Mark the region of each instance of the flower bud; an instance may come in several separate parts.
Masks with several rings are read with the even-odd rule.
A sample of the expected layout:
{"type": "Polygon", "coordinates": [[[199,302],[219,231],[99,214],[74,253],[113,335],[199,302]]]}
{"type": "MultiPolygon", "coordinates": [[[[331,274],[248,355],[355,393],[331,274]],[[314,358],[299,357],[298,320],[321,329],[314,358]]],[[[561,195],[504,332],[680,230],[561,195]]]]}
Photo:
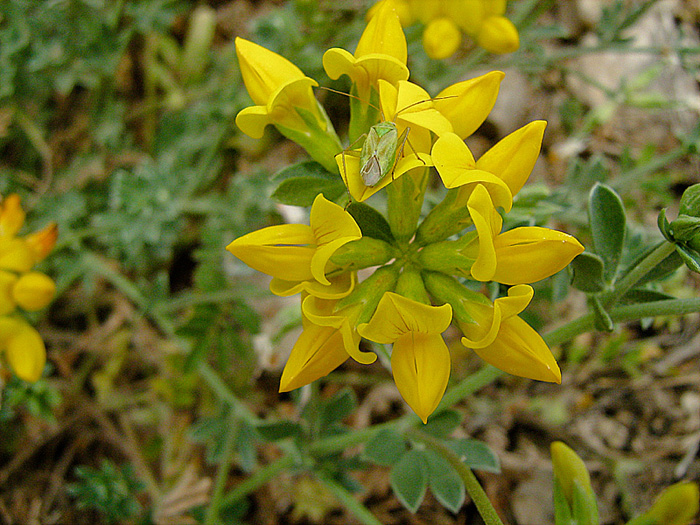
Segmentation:
{"type": "Polygon", "coordinates": [[[29,272],[22,275],[14,285],[12,291],[14,299],[19,306],[29,311],[34,311],[45,307],[54,297],[56,287],[54,281],[45,274],[38,272],[29,272]]]}
{"type": "Polygon", "coordinates": [[[478,33],[476,38],[478,45],[489,51],[498,54],[510,53],[516,51],[519,47],[519,36],[517,30],[510,20],[501,16],[491,16],[484,20],[478,33]]]}
{"type": "Polygon", "coordinates": [[[685,525],[690,524],[699,511],[700,493],[697,483],[688,482],[679,482],[667,488],[657,497],[652,506],[646,513],[630,522],[629,525],[632,525],[637,522],[642,523],[652,523],[655,525],[685,525]]]}
{"type": "Polygon", "coordinates": [[[430,22],[424,30],[422,39],[424,48],[428,56],[433,59],[443,59],[452,56],[459,47],[462,39],[461,33],[458,27],[448,18],[438,18],[430,22]]]}
{"type": "Polygon", "coordinates": [[[396,256],[394,248],[386,242],[372,237],[361,237],[363,238],[348,243],[340,247],[333,255],[329,261],[345,271],[351,271],[374,266],[381,266],[396,256]]]}

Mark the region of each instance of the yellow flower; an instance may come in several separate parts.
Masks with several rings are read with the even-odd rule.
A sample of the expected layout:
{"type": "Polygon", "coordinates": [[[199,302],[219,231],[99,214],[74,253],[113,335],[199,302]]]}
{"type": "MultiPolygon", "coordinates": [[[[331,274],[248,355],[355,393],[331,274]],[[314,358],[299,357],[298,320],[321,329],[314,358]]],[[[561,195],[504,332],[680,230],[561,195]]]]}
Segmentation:
{"type": "Polygon", "coordinates": [[[354,54],[340,48],[333,48],[326,51],[323,57],[323,65],[330,78],[335,80],[344,75],[348,75],[356,88],[356,95],[366,103],[371,100],[371,88],[378,89],[378,80],[384,80],[392,84],[408,79],[410,70],[406,67],[407,55],[407,45],[399,19],[393,5],[389,2],[385,2],[376,11],[365,28],[354,54]]]}
{"type": "Polygon", "coordinates": [[[19,194],[11,194],[4,199],[0,204],[0,238],[10,238],[15,236],[24,223],[25,218],[25,214],[21,207],[19,194]]]}
{"type": "Polygon", "coordinates": [[[483,21],[476,35],[476,40],[479,46],[493,53],[500,54],[510,53],[516,51],[519,47],[519,36],[516,28],[511,21],[502,16],[490,16],[483,21]]]}
{"type": "Polygon", "coordinates": [[[437,307],[420,303],[391,292],[386,292],[380,301],[376,311],[370,322],[358,326],[358,331],[363,337],[382,344],[393,343],[391,362],[395,382],[402,396],[424,423],[440,402],[446,388],[450,373],[450,354],[440,334],[449,326],[452,316],[452,308],[447,304],[437,307]]]}
{"type": "Polygon", "coordinates": [[[520,285],[509,288],[507,297],[497,298],[492,305],[486,298],[479,301],[462,300],[462,305],[474,322],[457,321],[464,335],[461,343],[472,349],[485,361],[507,373],[536,380],[561,383],[561,372],[551,352],[540,335],[518,316],[532,300],[533,289],[527,285],[520,285]]]}
{"type": "Polygon", "coordinates": [[[53,298],[56,288],[54,281],[45,274],[38,272],[27,272],[20,276],[14,284],[12,292],[15,302],[24,309],[30,311],[35,311],[43,308],[48,305],[53,298]]]}
{"type": "Polygon", "coordinates": [[[436,59],[443,59],[453,55],[460,45],[462,40],[460,29],[453,21],[446,17],[442,17],[431,21],[424,30],[422,38],[422,43],[427,55],[431,58],[436,59]]]}
{"type": "Polygon", "coordinates": [[[43,341],[37,331],[23,320],[3,315],[0,319],[0,352],[4,352],[7,361],[16,375],[26,381],[34,382],[40,378],[46,359],[46,353],[43,341]]]}
{"type": "MultiPolygon", "coordinates": [[[[328,260],[338,248],[351,241],[361,238],[361,232],[351,215],[339,206],[329,201],[319,194],[312,205],[309,226],[299,224],[271,226],[243,236],[230,243],[226,249],[251,267],[273,277],[272,290],[285,290],[284,295],[293,287],[305,281],[314,281],[325,287],[326,291],[343,288],[344,278],[334,283],[326,276],[334,270],[328,260]]],[[[306,290],[310,293],[317,289],[315,285],[309,285],[306,290]]],[[[341,290],[341,295],[349,293],[351,289],[341,290]]]]}
{"type": "Polygon", "coordinates": [[[243,132],[253,138],[261,138],[265,127],[270,124],[275,125],[282,134],[304,147],[312,157],[331,171],[335,170],[334,155],[343,148],[324,110],[313,95],[312,87],[318,85],[316,81],[304,75],[300,69],[285,58],[254,43],[241,38],[236,38],[235,43],[243,80],[250,95],[256,105],[245,108],[236,115],[236,123],[243,132]]]}

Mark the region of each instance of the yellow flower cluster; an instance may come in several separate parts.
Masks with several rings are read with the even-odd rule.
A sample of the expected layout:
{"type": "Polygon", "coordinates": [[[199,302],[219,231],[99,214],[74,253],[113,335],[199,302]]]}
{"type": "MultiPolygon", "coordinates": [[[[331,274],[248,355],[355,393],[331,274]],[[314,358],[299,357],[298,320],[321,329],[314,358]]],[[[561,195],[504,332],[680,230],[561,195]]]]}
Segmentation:
{"type": "Polygon", "coordinates": [[[518,31],[510,20],[503,16],[506,8],[506,0],[380,0],[370,12],[369,16],[373,16],[373,12],[380,4],[390,3],[397,12],[404,27],[419,22],[425,26],[422,38],[423,46],[428,56],[434,59],[442,59],[453,55],[462,42],[462,32],[473,38],[479,46],[492,53],[502,54],[514,52],[519,48],[519,38],[518,31]]]}
{"type": "Polygon", "coordinates": [[[11,194],[0,203],[0,353],[4,354],[6,361],[17,376],[27,381],[35,381],[40,377],[45,363],[46,355],[44,344],[39,334],[20,314],[20,310],[35,311],[45,307],[53,298],[55,291],[55,285],[51,278],[41,272],[33,271],[33,267],[47,256],[54,246],[57,236],[57,228],[55,224],[51,224],[39,231],[25,236],[16,235],[24,224],[25,216],[18,194],[11,194]]]}
{"type": "MultiPolygon", "coordinates": [[[[395,137],[407,136],[406,144],[388,150],[390,170],[371,186],[363,178],[362,151],[343,151],[339,145],[328,162],[328,148],[315,149],[311,142],[300,143],[320,162],[341,177],[353,199],[360,202],[386,187],[388,218],[383,236],[363,231],[349,211],[318,194],[310,211],[310,225],[276,225],[242,236],[228,245],[227,250],[250,266],[273,277],[270,291],[281,296],[302,293],[303,330],[282,373],[280,392],[295,389],[328,374],[350,357],[364,364],[375,362],[377,355],[360,347],[362,337],[379,344],[392,344],[391,365],[395,382],[404,399],[424,422],[436,408],[447,386],[451,366],[449,351],[441,335],[454,320],[464,336],[460,341],[488,362],[509,373],[538,380],[560,382],[562,375],[549,349],[537,332],[518,316],[532,300],[533,291],[529,284],[555,274],[584,249],[573,236],[533,225],[502,232],[503,220],[498,210],[508,213],[516,195],[528,178],[538,156],[546,123],[537,120],[510,134],[476,160],[463,140],[482,124],[495,103],[503,73],[493,72],[449,86],[434,99],[422,88],[408,81],[407,44],[396,12],[391,2],[383,2],[370,20],[354,53],[335,48],[324,53],[323,66],[332,80],[347,74],[352,82],[350,135],[364,136],[381,120],[395,137]],[[430,168],[434,167],[449,193],[419,222],[430,168]],[[512,285],[506,296],[492,300],[463,286],[463,279],[512,285]],[[358,283],[356,271],[376,267],[371,275],[358,283]]],[[[310,88],[316,82],[304,76],[283,57],[239,38],[236,45],[244,80],[256,106],[244,109],[237,117],[238,126],[253,137],[263,133],[260,126],[250,126],[249,117],[256,114],[261,126],[272,124],[300,135],[314,135],[329,124],[310,88]]]]}

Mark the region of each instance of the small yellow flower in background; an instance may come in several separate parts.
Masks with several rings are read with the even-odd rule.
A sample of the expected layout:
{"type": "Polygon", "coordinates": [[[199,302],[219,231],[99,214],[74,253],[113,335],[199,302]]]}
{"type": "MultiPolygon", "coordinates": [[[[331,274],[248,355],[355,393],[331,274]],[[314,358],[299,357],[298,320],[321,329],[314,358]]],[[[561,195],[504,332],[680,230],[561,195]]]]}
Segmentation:
{"type": "MultiPolygon", "coordinates": [[[[285,290],[279,295],[288,295],[291,289],[295,293],[305,290],[310,293],[318,290],[327,292],[338,288],[343,288],[342,283],[347,283],[346,278],[333,282],[326,276],[335,270],[329,260],[336,250],[347,243],[362,238],[361,231],[350,214],[341,207],[327,200],[323,195],[319,194],[312,205],[309,225],[296,224],[271,226],[245,235],[231,242],[226,249],[252,268],[273,277],[272,290],[285,290]],[[305,289],[303,283],[309,284],[305,289]]],[[[350,292],[351,288],[339,291],[343,296],[350,292]]]]}
{"type": "Polygon", "coordinates": [[[460,47],[462,31],[473,38],[479,46],[492,53],[501,54],[515,52],[519,47],[519,35],[514,25],[505,16],[506,0],[381,0],[369,11],[368,16],[373,16],[376,11],[386,5],[390,5],[399,15],[402,25],[409,26],[416,22],[424,23],[423,46],[428,56],[434,59],[441,59],[449,57],[460,47]]]}
{"type": "Polygon", "coordinates": [[[446,388],[450,373],[450,354],[441,335],[452,322],[452,309],[450,305],[434,306],[423,304],[392,292],[386,292],[382,298],[370,322],[359,326],[358,331],[363,337],[382,344],[393,343],[391,362],[394,379],[398,389],[404,399],[425,423],[440,402],[446,388]]]}
{"type": "Polygon", "coordinates": [[[54,246],[57,236],[57,228],[55,224],[50,224],[42,230],[23,237],[17,235],[24,224],[25,216],[18,194],[11,194],[0,203],[0,351],[16,375],[25,381],[37,381],[41,375],[46,359],[45,346],[38,332],[22,318],[17,310],[35,311],[46,307],[55,295],[55,282],[42,272],[32,271],[33,267],[47,256],[54,246]]]}

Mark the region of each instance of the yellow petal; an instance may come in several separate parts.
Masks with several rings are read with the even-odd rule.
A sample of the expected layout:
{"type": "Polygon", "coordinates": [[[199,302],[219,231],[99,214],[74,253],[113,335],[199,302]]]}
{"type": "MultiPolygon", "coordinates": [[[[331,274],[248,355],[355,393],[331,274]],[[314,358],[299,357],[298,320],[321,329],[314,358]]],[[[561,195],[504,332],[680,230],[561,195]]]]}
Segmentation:
{"type": "Polygon", "coordinates": [[[520,227],[498,235],[494,241],[497,263],[493,281],[509,285],[536,282],[552,275],[566,267],[576,256],[584,251],[584,247],[572,236],[558,231],[539,227],[520,227]]]}
{"type": "Polygon", "coordinates": [[[462,37],[460,30],[451,19],[443,17],[434,20],[429,23],[425,29],[422,36],[422,41],[425,52],[431,59],[443,59],[452,56],[459,47],[461,43],[462,37]]]}
{"type": "Polygon", "coordinates": [[[516,28],[511,21],[504,17],[500,16],[492,16],[485,19],[480,28],[476,37],[478,45],[490,52],[498,54],[502,54],[514,52],[519,48],[519,36],[516,28]]]}
{"type": "Polygon", "coordinates": [[[407,81],[400,81],[396,87],[385,81],[379,81],[379,92],[382,111],[386,120],[397,122],[404,121],[404,126],[420,126],[439,135],[452,131],[452,125],[435,107],[431,97],[424,89],[417,85],[407,81]]]}
{"type": "Polygon", "coordinates": [[[251,106],[243,109],[236,115],[235,122],[239,129],[251,138],[258,139],[262,138],[266,126],[274,123],[270,115],[266,106],[251,106]]]}
{"type": "Polygon", "coordinates": [[[486,119],[495,104],[498,95],[500,83],[506,74],[499,71],[493,71],[476,78],[454,84],[440,92],[434,102],[435,107],[451,122],[454,132],[463,140],[476,131],[486,119]]]}
{"type": "Polygon", "coordinates": [[[311,271],[311,261],[316,249],[316,241],[311,228],[305,225],[295,224],[293,225],[280,225],[268,227],[245,235],[232,242],[225,248],[249,266],[268,275],[289,281],[301,281],[313,279],[311,271]]]}
{"type": "Polygon", "coordinates": [[[543,381],[561,383],[561,372],[550,350],[539,334],[517,315],[506,319],[502,320],[498,334],[494,342],[490,346],[473,349],[483,360],[507,373],[518,376],[543,381]]]}
{"type": "Polygon", "coordinates": [[[479,238],[479,253],[471,269],[471,273],[474,279],[481,281],[488,281],[492,279],[496,269],[497,262],[494,244],[494,238],[500,231],[502,224],[502,219],[495,209],[488,192],[485,187],[479,184],[474,190],[468,200],[468,208],[479,238]]]}
{"type": "Polygon", "coordinates": [[[22,226],[25,219],[25,214],[21,207],[20,198],[18,194],[11,194],[3,199],[0,205],[0,237],[10,237],[15,236],[22,226]]]}
{"type": "Polygon", "coordinates": [[[33,382],[37,381],[41,376],[46,359],[46,353],[44,344],[38,332],[26,322],[16,319],[5,317],[0,319],[0,349],[4,349],[7,361],[14,372],[18,377],[26,381],[33,382]]]}
{"type": "Polygon", "coordinates": [[[314,297],[307,297],[302,304],[302,311],[304,315],[310,322],[320,326],[329,327],[336,330],[340,333],[343,346],[346,353],[359,363],[366,364],[372,364],[377,358],[376,353],[361,351],[359,347],[360,338],[356,328],[357,317],[362,309],[362,304],[353,304],[339,311],[334,308],[329,312],[327,308],[327,302],[314,297]]]}
{"type": "Polygon", "coordinates": [[[326,285],[314,280],[308,280],[299,282],[295,281],[288,281],[277,278],[273,278],[270,284],[270,289],[273,294],[284,297],[291,296],[303,292],[318,298],[327,299],[339,299],[345,297],[351,293],[356,283],[356,276],[355,272],[346,272],[328,279],[330,284],[326,285]]]}
{"type": "Polygon", "coordinates": [[[295,389],[310,383],[326,375],[337,368],[349,357],[344,348],[340,332],[332,328],[309,324],[303,331],[293,348],[282,374],[279,391],[284,392],[295,389]]]}
{"type": "Polygon", "coordinates": [[[510,211],[512,204],[512,195],[506,183],[494,174],[476,168],[476,164],[470,150],[462,140],[455,133],[448,133],[439,137],[433,146],[431,156],[438,172],[446,188],[464,187],[468,192],[477,184],[481,184],[487,189],[494,206],[503,207],[506,212],[510,211]]]}
{"type": "Polygon", "coordinates": [[[292,80],[300,79],[305,76],[299,68],[283,57],[259,45],[238,37],[234,40],[242,77],[249,94],[256,105],[265,106],[274,92],[281,86],[292,80]]]}
{"type": "Polygon", "coordinates": [[[429,334],[440,334],[448,328],[452,318],[452,309],[450,305],[434,306],[421,303],[392,292],[386,292],[382,297],[372,318],[369,323],[362,324],[358,328],[360,335],[373,341],[384,344],[394,342],[400,337],[410,332],[429,334]]]}
{"type": "Polygon", "coordinates": [[[354,55],[358,58],[366,55],[378,53],[388,55],[405,64],[407,60],[407,44],[399,18],[392,3],[384,2],[377,10],[368,23],[360,39],[354,55]]]}
{"type": "Polygon", "coordinates": [[[56,288],[54,281],[45,274],[38,272],[29,272],[20,276],[13,288],[13,297],[17,304],[26,310],[33,311],[43,308],[53,299],[56,288]]]}
{"type": "Polygon", "coordinates": [[[437,407],[445,391],[450,373],[450,357],[449,352],[441,336],[437,334],[410,332],[398,337],[393,346],[391,361],[393,376],[398,389],[404,399],[424,423],[437,407]]]}
{"type": "Polygon", "coordinates": [[[512,195],[516,195],[527,180],[536,162],[540,152],[544,131],[547,124],[545,121],[533,121],[503,138],[485,153],[476,163],[477,168],[485,170],[498,176],[507,184],[511,191],[512,195]]]}
{"type": "Polygon", "coordinates": [[[487,2],[480,0],[455,0],[448,2],[444,2],[447,15],[468,34],[475,34],[483,21],[487,2]]]}
{"type": "MultiPolygon", "coordinates": [[[[560,485],[568,504],[569,508],[573,508],[574,502],[574,485],[585,491],[594,499],[595,498],[591,483],[590,476],[586,467],[583,461],[570,447],[559,441],[554,441],[550,447],[552,459],[553,473],[560,485]]],[[[667,522],[661,521],[659,524],[667,522]]]]}

